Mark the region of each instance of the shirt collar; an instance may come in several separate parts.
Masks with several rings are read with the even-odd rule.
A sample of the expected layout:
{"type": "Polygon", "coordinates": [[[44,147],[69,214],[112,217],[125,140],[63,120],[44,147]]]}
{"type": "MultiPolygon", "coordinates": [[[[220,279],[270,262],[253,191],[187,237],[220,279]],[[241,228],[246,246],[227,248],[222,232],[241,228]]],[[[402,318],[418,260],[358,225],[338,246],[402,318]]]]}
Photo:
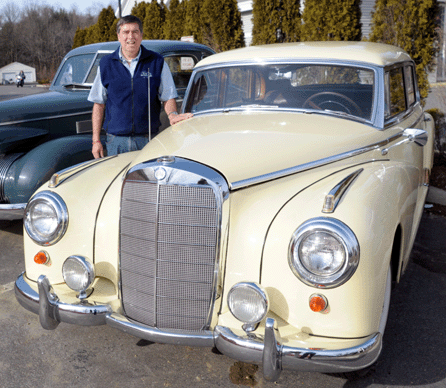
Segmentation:
{"type": "MultiPolygon", "coordinates": [[[[123,56],[122,52],[122,49],[120,46],[119,51],[119,57],[122,63],[123,61],[123,63],[127,62],[126,58],[123,56]]],[[[132,58],[132,62],[138,62],[141,56],[141,49],[140,47],[138,55],[133,60],[132,58]]]]}

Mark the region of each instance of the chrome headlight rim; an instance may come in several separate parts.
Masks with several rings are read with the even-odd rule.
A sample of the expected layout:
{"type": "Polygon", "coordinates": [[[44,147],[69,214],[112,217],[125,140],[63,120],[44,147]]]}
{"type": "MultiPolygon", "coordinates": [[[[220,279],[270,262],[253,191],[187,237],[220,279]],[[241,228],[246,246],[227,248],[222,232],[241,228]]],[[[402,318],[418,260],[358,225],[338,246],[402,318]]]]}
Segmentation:
{"type": "Polygon", "coordinates": [[[269,310],[269,300],[268,295],[262,286],[255,282],[240,282],[231,287],[228,293],[227,301],[228,307],[233,316],[237,319],[242,322],[246,325],[255,325],[262,321],[266,316],[269,310]],[[255,292],[259,296],[259,300],[262,304],[262,312],[252,319],[241,319],[240,314],[236,310],[234,306],[233,295],[241,289],[247,289],[255,292]]]}
{"type": "Polygon", "coordinates": [[[66,205],[60,195],[51,191],[42,191],[33,196],[29,201],[25,209],[24,218],[24,227],[29,237],[37,244],[43,246],[51,246],[58,242],[64,235],[68,226],[68,210],[66,205]],[[42,202],[53,209],[55,213],[57,226],[54,231],[47,235],[42,235],[33,224],[33,220],[30,217],[30,213],[35,209],[36,205],[41,204],[42,202]]]}
{"type": "Polygon", "coordinates": [[[326,289],[338,287],[348,281],[355,272],[359,263],[360,253],[359,243],[353,231],[344,223],[334,218],[322,217],[318,217],[307,221],[297,228],[292,237],[289,248],[288,261],[291,269],[297,278],[307,285],[317,288],[324,288],[326,289]],[[325,233],[335,238],[343,246],[345,257],[343,264],[337,271],[328,276],[319,275],[308,270],[302,262],[298,254],[300,244],[311,235],[315,233],[325,233]]]}
{"type": "Polygon", "coordinates": [[[62,266],[62,274],[65,282],[69,288],[82,294],[93,284],[95,277],[95,271],[94,266],[91,261],[84,257],[79,255],[70,255],[64,262],[62,266]],[[72,279],[68,278],[68,272],[67,268],[68,262],[73,262],[80,267],[83,271],[85,276],[86,276],[85,281],[85,285],[81,287],[75,287],[72,279]]]}

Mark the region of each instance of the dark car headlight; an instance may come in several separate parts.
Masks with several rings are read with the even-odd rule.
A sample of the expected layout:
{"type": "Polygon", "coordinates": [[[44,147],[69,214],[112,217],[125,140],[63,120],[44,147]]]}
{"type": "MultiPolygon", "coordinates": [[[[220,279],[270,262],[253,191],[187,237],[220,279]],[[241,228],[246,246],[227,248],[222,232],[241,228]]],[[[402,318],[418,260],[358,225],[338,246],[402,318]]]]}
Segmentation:
{"type": "Polygon", "coordinates": [[[318,288],[331,288],[336,287],[346,282],[354,274],[359,262],[359,244],[353,232],[343,223],[337,219],[320,217],[309,220],[302,224],[293,234],[289,249],[289,264],[292,270],[297,277],[306,284],[318,288]]]}
{"type": "Polygon", "coordinates": [[[68,226],[68,211],[66,205],[62,199],[58,194],[48,191],[43,191],[32,197],[25,210],[24,221],[24,226],[26,231],[30,238],[38,244],[46,246],[54,244],[62,238],[68,226]]]}

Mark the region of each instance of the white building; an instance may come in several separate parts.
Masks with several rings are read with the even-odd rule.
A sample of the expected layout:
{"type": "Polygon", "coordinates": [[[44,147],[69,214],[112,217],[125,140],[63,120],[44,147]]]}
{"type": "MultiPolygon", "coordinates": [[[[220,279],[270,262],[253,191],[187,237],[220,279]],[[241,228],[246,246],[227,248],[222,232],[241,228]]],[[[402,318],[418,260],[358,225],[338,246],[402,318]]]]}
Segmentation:
{"type": "Polygon", "coordinates": [[[0,75],[1,83],[4,84],[10,83],[14,83],[17,75],[23,70],[26,76],[25,83],[32,83],[36,82],[36,72],[35,68],[28,66],[18,62],[14,62],[1,68],[0,69],[0,75]]]}

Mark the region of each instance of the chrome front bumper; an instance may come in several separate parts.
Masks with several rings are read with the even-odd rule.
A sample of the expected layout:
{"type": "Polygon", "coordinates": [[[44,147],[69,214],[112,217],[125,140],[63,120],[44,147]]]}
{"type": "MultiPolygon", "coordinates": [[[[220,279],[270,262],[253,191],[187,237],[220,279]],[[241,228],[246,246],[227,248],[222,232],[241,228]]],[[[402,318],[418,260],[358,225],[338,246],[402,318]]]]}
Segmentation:
{"type": "Polygon", "coordinates": [[[23,203],[19,204],[0,204],[0,220],[7,220],[9,221],[22,219],[24,215],[25,209],[27,204],[26,203],[23,203]]]}
{"type": "Polygon", "coordinates": [[[136,337],[154,342],[179,345],[215,347],[222,353],[231,358],[244,362],[262,365],[265,379],[272,381],[278,380],[282,369],[329,373],[354,371],[365,368],[373,364],[379,356],[382,346],[382,335],[378,333],[365,339],[361,345],[343,349],[331,350],[290,347],[283,344],[275,320],[271,318],[267,318],[263,337],[245,334],[237,336],[231,329],[221,326],[216,326],[214,331],[204,331],[199,333],[187,332],[170,332],[151,327],[132,321],[121,315],[113,312],[109,305],[94,305],[87,302],[80,302],[76,304],[63,304],[53,292],[49,280],[44,276],[40,276],[38,280],[38,293],[31,288],[21,274],[15,284],[15,292],[18,302],[26,309],[39,315],[40,322],[43,328],[51,330],[56,328],[60,322],[70,323],[89,326],[106,324],[136,337]]]}

